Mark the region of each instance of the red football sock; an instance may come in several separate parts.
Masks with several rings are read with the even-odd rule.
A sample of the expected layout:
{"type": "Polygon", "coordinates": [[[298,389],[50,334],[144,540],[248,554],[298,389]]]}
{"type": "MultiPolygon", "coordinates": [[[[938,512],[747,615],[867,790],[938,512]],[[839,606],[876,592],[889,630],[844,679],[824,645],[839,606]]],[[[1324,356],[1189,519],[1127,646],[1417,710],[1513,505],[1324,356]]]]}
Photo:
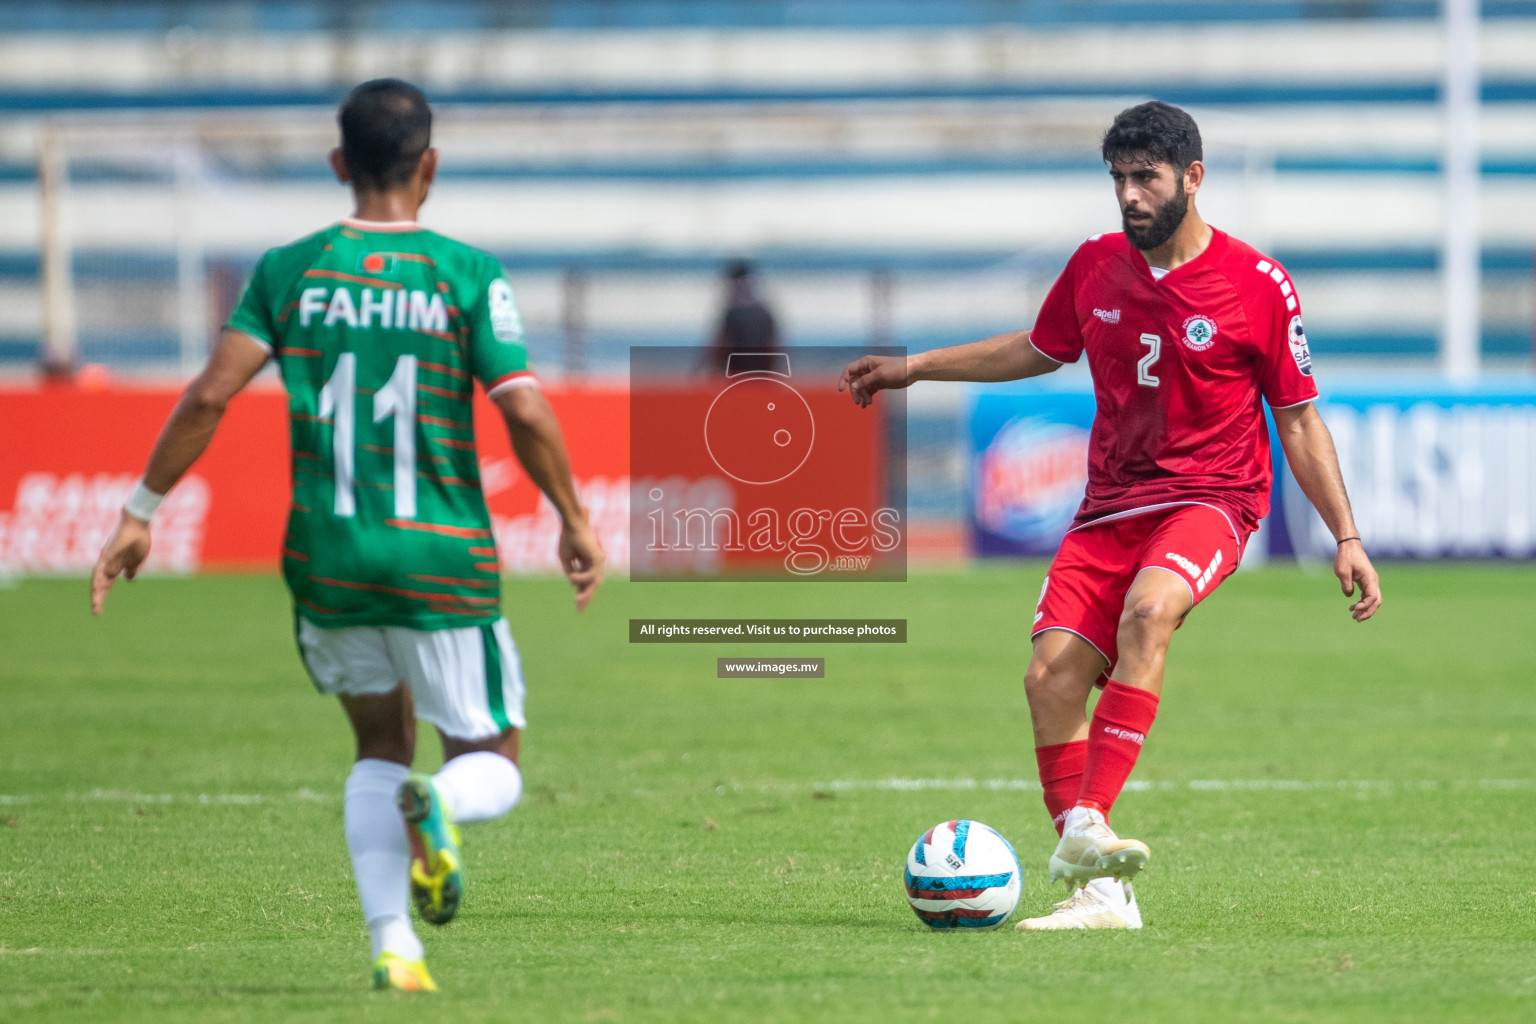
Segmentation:
{"type": "Polygon", "coordinates": [[[1159,697],[1148,691],[1128,686],[1111,680],[1106,685],[1093,714],[1087,744],[1082,786],[1075,804],[1100,810],[1107,817],[1132,770],[1157,712],[1159,697]]]}
{"type": "Polygon", "coordinates": [[[1079,740],[1061,744],[1037,747],[1035,752],[1046,806],[1057,832],[1061,833],[1065,816],[1080,794],[1088,741],[1079,740]]]}

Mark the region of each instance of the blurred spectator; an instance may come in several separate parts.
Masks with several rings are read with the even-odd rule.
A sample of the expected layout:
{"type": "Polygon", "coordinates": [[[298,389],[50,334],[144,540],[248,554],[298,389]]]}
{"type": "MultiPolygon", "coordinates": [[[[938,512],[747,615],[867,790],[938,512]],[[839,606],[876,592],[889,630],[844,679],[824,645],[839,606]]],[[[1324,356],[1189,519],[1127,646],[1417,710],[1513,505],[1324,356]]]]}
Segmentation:
{"type": "Polygon", "coordinates": [[[724,278],[727,290],[726,306],[713,339],[705,365],[710,372],[725,373],[729,355],[734,352],[771,350],[778,346],[778,332],[775,318],[758,293],[757,276],[751,264],[742,259],[726,264],[724,278]]]}

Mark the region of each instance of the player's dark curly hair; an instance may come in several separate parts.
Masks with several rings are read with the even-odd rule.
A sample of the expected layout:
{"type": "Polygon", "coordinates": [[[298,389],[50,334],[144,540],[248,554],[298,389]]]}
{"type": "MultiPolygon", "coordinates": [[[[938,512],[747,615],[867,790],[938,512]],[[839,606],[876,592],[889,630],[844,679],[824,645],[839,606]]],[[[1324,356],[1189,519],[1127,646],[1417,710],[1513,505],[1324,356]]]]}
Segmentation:
{"type": "Polygon", "coordinates": [[[1108,164],[1116,160],[1143,158],[1170,164],[1180,173],[1192,163],[1204,159],[1200,132],[1193,118],[1181,108],[1159,101],[1150,101],[1121,111],[1104,135],[1101,146],[1102,159],[1108,164]]]}
{"type": "Polygon", "coordinates": [[[352,90],[340,108],[338,117],[341,133],[343,157],[348,173],[356,187],[366,191],[379,191],[405,184],[414,174],[421,157],[430,144],[431,110],[423,93],[413,85],[396,79],[378,79],[363,83],[352,90]]]}

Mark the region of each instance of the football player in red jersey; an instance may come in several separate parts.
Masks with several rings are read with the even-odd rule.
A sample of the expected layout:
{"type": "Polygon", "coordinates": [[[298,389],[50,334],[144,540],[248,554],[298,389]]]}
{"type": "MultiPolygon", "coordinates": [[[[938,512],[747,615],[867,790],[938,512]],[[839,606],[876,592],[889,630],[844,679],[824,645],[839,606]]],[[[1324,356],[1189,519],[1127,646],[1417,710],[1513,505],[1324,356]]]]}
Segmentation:
{"type": "Polygon", "coordinates": [[[1312,404],[1318,396],[1296,291],[1282,265],[1203,221],[1194,202],[1205,175],[1199,129],[1186,111],[1151,101],[1120,112],[1105,135],[1101,152],[1113,179],[1124,231],[1091,237],[1079,247],[1046,297],[1033,328],[903,358],[866,356],[847,366],[838,385],[866,407],[877,391],[925,380],[996,382],[1042,375],[1087,355],[1096,397],[1086,495],[1047,575],[1032,626],[1033,651],[1025,681],[1045,802],[1061,838],[1050,860],[1051,879],[1066,878],[1073,892],[1052,914],[1022,921],[1022,929],[1140,928],[1142,919],[1129,881],[1151,858],[1147,845],[1112,832],[1107,816],[1132,769],[1157,711],[1167,650],[1174,630],[1236,568],[1247,540],[1268,510],[1272,474],[1264,402],[1268,402],[1293,475],[1338,541],[1335,573],[1358,621],[1369,619],[1381,605],[1379,580],[1358,536],[1329,432],[1312,404]],[[1085,707],[1095,683],[1104,688],[1090,722],[1085,707]]]}

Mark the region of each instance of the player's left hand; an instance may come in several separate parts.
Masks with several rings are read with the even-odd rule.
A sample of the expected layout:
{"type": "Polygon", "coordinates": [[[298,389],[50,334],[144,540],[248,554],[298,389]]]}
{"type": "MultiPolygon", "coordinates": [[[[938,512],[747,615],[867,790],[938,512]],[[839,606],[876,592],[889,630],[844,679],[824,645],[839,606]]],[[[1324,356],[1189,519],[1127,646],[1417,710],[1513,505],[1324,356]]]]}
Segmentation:
{"type": "Polygon", "coordinates": [[[118,576],[122,573],[132,580],[149,553],[151,545],[150,524],[124,511],[113,534],[104,546],[92,572],[90,594],[92,615],[101,613],[108,591],[118,576]]]}
{"type": "Polygon", "coordinates": [[[583,518],[579,520],[567,520],[563,523],[559,544],[559,555],[563,571],[576,590],[575,603],[578,611],[583,611],[590,602],[603,578],[604,552],[588,522],[583,518]]]}
{"type": "Polygon", "coordinates": [[[1334,571],[1340,582],[1344,596],[1353,596],[1357,582],[1360,588],[1360,599],[1348,607],[1355,621],[1362,622],[1370,618],[1379,608],[1382,602],[1379,577],[1364,550],[1362,542],[1357,539],[1351,539],[1340,545],[1334,564],[1334,571]]]}

